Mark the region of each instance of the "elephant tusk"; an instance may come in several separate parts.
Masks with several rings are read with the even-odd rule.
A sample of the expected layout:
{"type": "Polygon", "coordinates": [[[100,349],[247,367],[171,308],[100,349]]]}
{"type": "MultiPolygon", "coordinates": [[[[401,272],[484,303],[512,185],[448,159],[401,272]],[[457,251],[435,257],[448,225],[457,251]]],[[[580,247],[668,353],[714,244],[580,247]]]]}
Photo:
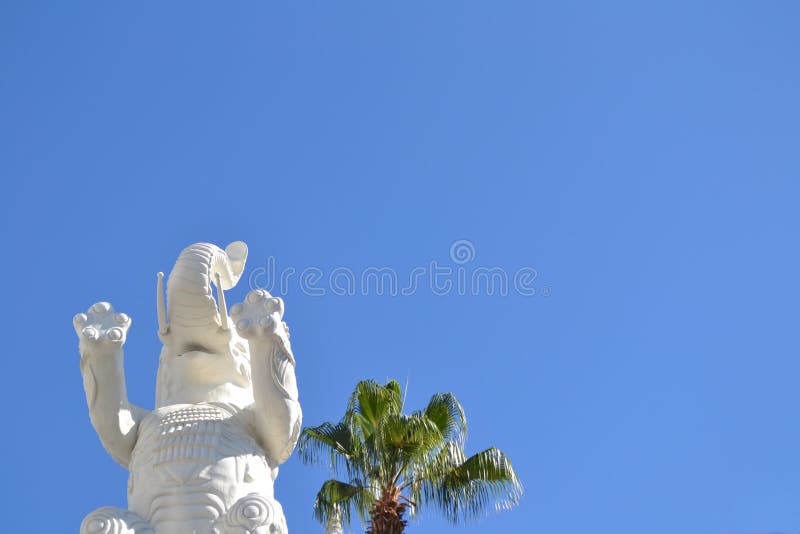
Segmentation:
{"type": "Polygon", "coordinates": [[[223,331],[227,331],[228,329],[227,308],[224,294],[224,290],[222,288],[220,278],[220,274],[216,272],[216,283],[218,300],[220,324],[223,331]]]}
{"type": "Polygon", "coordinates": [[[164,273],[160,271],[157,275],[157,314],[160,334],[166,334],[168,330],[168,326],[166,318],[166,312],[163,282],[164,273]]]}

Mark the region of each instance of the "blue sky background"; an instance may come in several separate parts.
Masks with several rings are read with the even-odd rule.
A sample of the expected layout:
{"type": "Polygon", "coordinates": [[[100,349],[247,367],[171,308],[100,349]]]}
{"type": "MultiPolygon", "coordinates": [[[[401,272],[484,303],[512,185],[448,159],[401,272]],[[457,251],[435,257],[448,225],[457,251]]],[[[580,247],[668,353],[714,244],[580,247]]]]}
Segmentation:
{"type": "MultiPolygon", "coordinates": [[[[126,473],[104,453],[88,420],[71,317],[97,300],[108,300],[134,318],[125,356],[130,399],[152,408],[157,360],[155,272],[169,270],[181,249],[194,241],[249,243],[248,274],[276,258],[278,268],[390,267],[402,276],[433,261],[454,267],[448,248],[457,239],[470,239],[477,256],[464,267],[536,268],[536,296],[437,295],[424,286],[409,296],[309,296],[294,284],[285,296],[306,424],[338,419],[354,383],[363,378],[409,380],[408,407],[421,407],[435,391],[452,391],[463,401],[469,421],[468,453],[496,444],[511,456],[527,490],[520,508],[462,528],[462,532],[769,534],[800,532],[800,442],[798,380],[800,112],[800,4],[793,2],[550,3],[445,1],[430,2],[4,2],[0,8],[0,171],[3,185],[5,357],[1,359],[6,427],[2,447],[6,531],[75,532],[84,514],[101,505],[124,505],[126,473]]],[[[310,516],[313,497],[327,472],[302,466],[294,456],[282,469],[276,488],[293,533],[322,532],[310,516]]],[[[426,513],[409,533],[456,532],[433,513],[426,513]]],[[[228,294],[230,304],[244,298],[247,282],[228,294]]]]}

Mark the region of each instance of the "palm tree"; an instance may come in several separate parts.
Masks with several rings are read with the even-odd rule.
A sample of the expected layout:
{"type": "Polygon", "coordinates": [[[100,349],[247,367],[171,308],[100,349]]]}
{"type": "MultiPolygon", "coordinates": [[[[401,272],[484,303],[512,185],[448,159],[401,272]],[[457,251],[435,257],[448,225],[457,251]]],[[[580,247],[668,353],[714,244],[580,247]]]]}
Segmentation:
{"type": "Polygon", "coordinates": [[[371,380],[359,382],[349,400],[344,417],[337,423],[326,422],[316,427],[303,428],[297,449],[303,463],[329,463],[335,477],[344,477],[346,481],[332,479],[325,482],[317,494],[314,506],[314,517],[324,524],[349,523],[353,508],[363,521],[368,521],[367,534],[403,534],[407,522],[404,515],[409,511],[412,518],[427,505],[437,508],[454,524],[478,517],[492,504],[499,509],[509,509],[517,504],[523,490],[508,458],[498,449],[490,448],[467,458],[463,450],[467,427],[463,407],[452,393],[435,393],[424,409],[408,415],[402,413],[403,399],[400,384],[392,380],[383,385],[371,380]]]}

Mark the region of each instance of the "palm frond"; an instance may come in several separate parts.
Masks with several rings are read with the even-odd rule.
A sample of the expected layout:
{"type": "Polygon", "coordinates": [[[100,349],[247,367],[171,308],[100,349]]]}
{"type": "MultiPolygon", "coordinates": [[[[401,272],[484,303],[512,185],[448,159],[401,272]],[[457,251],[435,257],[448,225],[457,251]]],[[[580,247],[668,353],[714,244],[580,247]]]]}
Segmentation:
{"type": "Polygon", "coordinates": [[[427,461],[418,465],[414,475],[414,481],[410,481],[408,485],[424,480],[441,480],[466,461],[466,457],[461,446],[453,441],[446,443],[427,461]]]}
{"type": "Polygon", "coordinates": [[[402,406],[402,398],[400,384],[393,379],[384,386],[373,380],[366,380],[358,383],[349,401],[344,421],[357,424],[365,440],[374,433],[383,417],[387,414],[400,414],[402,406]]]}
{"type": "Polygon", "coordinates": [[[467,427],[466,417],[462,405],[452,393],[436,393],[431,398],[427,406],[422,413],[437,425],[446,440],[452,440],[457,442],[462,445],[466,437],[467,427]]]}
{"type": "Polygon", "coordinates": [[[357,480],[352,483],[347,483],[332,479],[324,482],[316,497],[314,505],[314,518],[325,525],[329,519],[338,519],[345,525],[351,522],[352,507],[362,520],[366,520],[371,505],[374,500],[373,494],[357,480]]]}
{"type": "Polygon", "coordinates": [[[380,436],[384,446],[399,450],[404,456],[411,457],[426,454],[435,448],[441,447],[444,442],[444,438],[440,429],[433,421],[422,415],[388,415],[384,418],[380,430],[380,436]]]}
{"type": "MultiPolygon", "coordinates": [[[[454,523],[476,518],[484,514],[489,507],[493,505],[495,509],[510,509],[517,505],[521,496],[523,489],[508,457],[497,448],[490,448],[474,455],[448,470],[431,470],[430,477],[420,481],[420,486],[417,490],[425,500],[429,501],[439,508],[448,519],[454,523]]],[[[456,456],[450,456],[447,460],[453,460],[456,456]]]]}
{"type": "Polygon", "coordinates": [[[401,479],[408,479],[420,464],[425,464],[434,451],[442,447],[443,437],[439,429],[431,420],[421,415],[399,415],[387,415],[383,420],[378,435],[382,444],[383,462],[387,468],[382,474],[384,485],[398,485],[401,479]]]}
{"type": "Polygon", "coordinates": [[[350,478],[356,477],[361,474],[357,467],[361,465],[360,457],[361,445],[356,436],[354,436],[350,427],[343,422],[335,423],[326,422],[318,426],[303,428],[298,441],[298,454],[302,462],[308,464],[322,464],[326,455],[329,459],[331,467],[336,475],[345,470],[350,478]]]}
{"type": "Polygon", "coordinates": [[[411,508],[412,516],[416,516],[422,510],[427,500],[423,494],[423,487],[429,493],[432,487],[439,481],[443,480],[467,459],[460,444],[451,441],[446,443],[427,461],[416,463],[412,468],[412,472],[407,475],[403,488],[409,488],[411,495],[411,500],[416,504],[411,508]]]}

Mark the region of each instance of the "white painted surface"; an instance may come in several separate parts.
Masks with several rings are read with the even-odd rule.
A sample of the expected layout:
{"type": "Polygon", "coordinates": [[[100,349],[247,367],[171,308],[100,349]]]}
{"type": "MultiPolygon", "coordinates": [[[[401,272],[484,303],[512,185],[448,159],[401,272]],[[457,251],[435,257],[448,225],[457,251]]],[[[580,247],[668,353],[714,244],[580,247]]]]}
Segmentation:
{"type": "Polygon", "coordinates": [[[123,347],[133,320],[103,301],[73,319],[80,342],[81,366],[91,421],[109,455],[129,470],[128,510],[110,507],[101,508],[86,516],[81,526],[81,534],[153,533],[158,534],[274,534],[288,532],[280,504],[274,499],[273,484],[280,465],[290,456],[298,439],[302,417],[294,371],[295,366],[287,325],[283,322],[284,302],[262,290],[251,291],[243,302],[232,306],[228,318],[223,292],[236,284],[244,269],[248,246],[236,241],[223,250],[200,242],[183,250],[168,279],[166,305],[159,272],[158,297],[159,336],[163,342],[157,380],[156,408],[152,412],[128,403],[123,366],[123,347]],[[216,301],[210,285],[218,285],[216,301]]]}

